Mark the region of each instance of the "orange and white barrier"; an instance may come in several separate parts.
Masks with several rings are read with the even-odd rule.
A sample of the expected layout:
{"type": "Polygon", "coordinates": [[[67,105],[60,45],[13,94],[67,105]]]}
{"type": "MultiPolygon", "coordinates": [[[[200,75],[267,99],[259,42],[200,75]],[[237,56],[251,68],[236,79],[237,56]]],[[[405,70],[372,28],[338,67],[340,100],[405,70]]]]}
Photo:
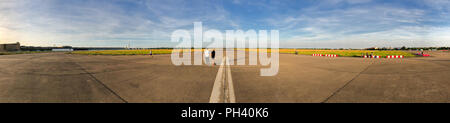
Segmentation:
{"type": "Polygon", "coordinates": [[[324,56],[321,54],[312,54],[312,56],[324,56]]]}
{"type": "Polygon", "coordinates": [[[365,56],[367,55],[363,56],[363,58],[382,58],[379,56],[365,56]]]}
{"type": "Polygon", "coordinates": [[[385,58],[405,58],[401,55],[390,55],[392,56],[388,56],[385,58]]]}
{"type": "Polygon", "coordinates": [[[332,54],[327,54],[324,56],[329,57],[338,57],[338,55],[332,54]]]}

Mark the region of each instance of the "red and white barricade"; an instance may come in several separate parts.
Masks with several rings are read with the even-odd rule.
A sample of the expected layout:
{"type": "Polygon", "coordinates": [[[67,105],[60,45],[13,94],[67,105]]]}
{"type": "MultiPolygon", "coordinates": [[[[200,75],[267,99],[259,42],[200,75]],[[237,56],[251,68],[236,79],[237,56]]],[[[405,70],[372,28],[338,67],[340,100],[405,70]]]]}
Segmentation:
{"type": "Polygon", "coordinates": [[[338,57],[338,55],[332,54],[327,54],[324,56],[329,57],[338,57]]]}
{"type": "Polygon", "coordinates": [[[321,54],[312,54],[312,56],[324,56],[321,54]]]}
{"type": "Polygon", "coordinates": [[[401,55],[389,55],[391,56],[387,56],[386,58],[405,58],[401,55]]]}
{"type": "Polygon", "coordinates": [[[382,58],[379,56],[370,56],[364,55],[363,58],[382,58]]]}

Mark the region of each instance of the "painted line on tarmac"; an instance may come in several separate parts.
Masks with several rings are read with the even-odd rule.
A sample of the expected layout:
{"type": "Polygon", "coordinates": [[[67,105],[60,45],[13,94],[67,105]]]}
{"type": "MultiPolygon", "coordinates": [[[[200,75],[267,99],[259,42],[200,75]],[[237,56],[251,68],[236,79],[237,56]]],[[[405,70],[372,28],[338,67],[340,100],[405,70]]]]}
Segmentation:
{"type": "Polygon", "coordinates": [[[235,103],[235,98],[234,91],[231,74],[231,71],[228,59],[227,57],[223,57],[221,64],[217,73],[216,77],[211,94],[210,99],[210,103],[235,103]]]}
{"type": "MultiPolygon", "coordinates": [[[[128,101],[127,101],[119,95],[113,90],[101,81],[95,77],[92,73],[88,72],[86,69],[76,62],[72,62],[76,65],[83,71],[88,75],[96,82],[105,88],[120,100],[125,103],[128,103],[128,101]]],[[[68,55],[64,56],[67,57],[67,56],[68,55]]],[[[73,61],[75,60],[70,60],[73,61]]]]}
{"type": "Polygon", "coordinates": [[[326,103],[333,97],[343,89],[346,87],[357,78],[366,71],[368,70],[368,68],[373,64],[369,64],[365,69],[360,72],[354,77],[343,85],[343,86],[339,88],[329,96],[323,101],[320,103],[326,103]]]}
{"type": "Polygon", "coordinates": [[[213,87],[213,89],[211,93],[210,99],[210,103],[220,103],[223,98],[221,93],[222,93],[224,74],[223,74],[224,69],[223,69],[225,64],[223,64],[225,61],[225,59],[223,59],[218,71],[216,77],[213,87]]]}
{"type": "Polygon", "coordinates": [[[226,83],[227,85],[225,89],[226,90],[225,92],[227,93],[225,93],[227,97],[225,101],[227,102],[225,103],[234,103],[236,102],[235,99],[234,86],[233,85],[231,71],[229,59],[230,58],[226,57],[226,64],[227,70],[225,71],[227,71],[226,75],[227,73],[226,81],[227,79],[226,83]]]}

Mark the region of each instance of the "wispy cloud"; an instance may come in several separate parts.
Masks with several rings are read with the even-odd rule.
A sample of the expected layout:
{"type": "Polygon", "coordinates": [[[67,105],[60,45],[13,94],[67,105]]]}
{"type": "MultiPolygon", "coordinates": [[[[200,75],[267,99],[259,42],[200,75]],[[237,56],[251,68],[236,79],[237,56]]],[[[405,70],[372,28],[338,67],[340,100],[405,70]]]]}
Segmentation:
{"type": "Polygon", "coordinates": [[[327,1],[327,4],[333,3],[334,6],[343,2],[354,4],[358,3],[363,5],[356,6],[336,7],[336,8],[324,10],[315,6],[304,8],[295,16],[295,14],[287,14],[282,20],[268,19],[268,23],[276,25],[285,32],[285,43],[281,45],[285,47],[332,47],[336,48],[343,47],[359,47],[382,46],[402,46],[406,45],[411,46],[436,46],[436,42],[449,42],[450,38],[431,38],[428,36],[435,32],[432,28],[443,26],[443,24],[435,24],[441,22],[444,18],[437,17],[430,15],[438,12],[428,9],[401,6],[387,3],[379,4],[369,4],[365,5],[361,3],[368,3],[372,1],[351,2],[342,0],[336,0],[332,2],[327,1]]]}
{"type": "Polygon", "coordinates": [[[130,40],[137,46],[143,47],[164,46],[174,46],[175,44],[169,41],[171,32],[177,29],[185,29],[192,30],[194,21],[202,21],[205,29],[217,29],[222,31],[230,29],[280,29],[280,45],[286,47],[366,47],[387,45],[392,46],[414,45],[419,46],[449,45],[450,36],[450,0],[381,1],[377,0],[324,0],[320,1],[312,0],[300,1],[280,0],[241,0],[225,1],[215,0],[211,1],[205,0],[139,0],[135,1],[115,0],[1,0],[0,4],[0,42],[20,42],[26,45],[63,45],[86,46],[125,46],[130,40]]]}

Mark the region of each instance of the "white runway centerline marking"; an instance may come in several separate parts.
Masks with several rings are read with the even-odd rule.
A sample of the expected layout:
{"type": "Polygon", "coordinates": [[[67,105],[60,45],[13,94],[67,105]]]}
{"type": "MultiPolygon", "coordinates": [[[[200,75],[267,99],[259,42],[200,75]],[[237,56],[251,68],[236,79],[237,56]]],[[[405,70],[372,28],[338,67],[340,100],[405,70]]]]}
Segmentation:
{"type": "Polygon", "coordinates": [[[227,77],[226,78],[228,87],[227,85],[227,88],[225,90],[227,97],[225,101],[228,103],[233,103],[237,102],[235,100],[235,96],[233,83],[232,78],[230,65],[229,62],[230,64],[228,57],[226,57],[226,64],[227,70],[226,68],[227,73],[227,77]]]}
{"type": "Polygon", "coordinates": [[[226,57],[225,56],[222,60],[221,65],[219,68],[213,87],[213,88],[210,99],[210,103],[235,103],[235,97],[232,79],[231,75],[231,71],[229,61],[230,60],[226,57]]]}

